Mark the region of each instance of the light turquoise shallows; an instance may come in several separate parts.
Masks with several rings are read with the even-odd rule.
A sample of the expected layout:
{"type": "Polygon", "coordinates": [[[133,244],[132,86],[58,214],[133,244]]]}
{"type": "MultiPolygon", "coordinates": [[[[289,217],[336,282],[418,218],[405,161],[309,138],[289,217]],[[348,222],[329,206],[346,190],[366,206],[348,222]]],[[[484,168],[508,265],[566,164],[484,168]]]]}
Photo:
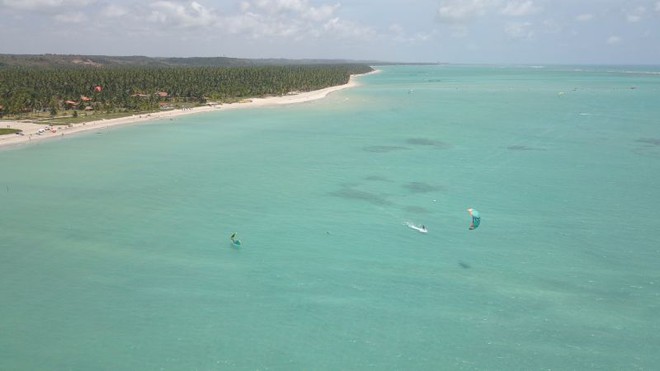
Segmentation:
{"type": "Polygon", "coordinates": [[[195,115],[162,122],[112,129],[0,151],[0,369],[7,370],[525,370],[649,370],[660,364],[660,229],[656,212],[660,207],[660,69],[648,67],[575,67],[386,66],[381,73],[359,77],[362,86],[332,94],[324,100],[296,105],[195,115]],[[478,209],[485,218],[479,229],[469,232],[469,206],[478,209]],[[406,222],[427,226],[427,235],[406,227],[406,222]],[[234,249],[228,239],[236,231],[243,245],[234,249]]]}

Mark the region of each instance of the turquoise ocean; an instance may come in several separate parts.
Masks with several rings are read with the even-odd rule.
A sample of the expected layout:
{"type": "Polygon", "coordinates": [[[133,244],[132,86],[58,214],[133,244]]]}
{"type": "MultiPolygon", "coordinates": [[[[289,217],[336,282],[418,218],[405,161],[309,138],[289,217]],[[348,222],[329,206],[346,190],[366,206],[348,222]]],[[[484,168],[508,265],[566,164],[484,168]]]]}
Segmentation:
{"type": "Polygon", "coordinates": [[[379,66],[380,73],[357,77],[361,86],[336,92],[321,100],[294,105],[215,112],[111,129],[0,150],[0,370],[653,370],[660,365],[660,68],[619,66],[379,66]],[[481,227],[470,232],[468,207],[481,211],[481,227]],[[426,235],[407,227],[406,222],[427,225],[426,235]],[[242,248],[231,247],[228,237],[236,231],[242,248]]]}

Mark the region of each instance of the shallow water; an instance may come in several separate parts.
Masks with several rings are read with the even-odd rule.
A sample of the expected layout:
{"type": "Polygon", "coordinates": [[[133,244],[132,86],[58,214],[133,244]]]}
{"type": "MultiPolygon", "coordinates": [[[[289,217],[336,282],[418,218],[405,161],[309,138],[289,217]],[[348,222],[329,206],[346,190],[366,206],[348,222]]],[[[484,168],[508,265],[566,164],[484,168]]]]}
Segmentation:
{"type": "Polygon", "coordinates": [[[156,123],[112,129],[0,151],[0,297],[0,369],[160,369],[168,370],[249,369],[466,369],[654,369],[659,362],[660,240],[655,213],[660,207],[660,107],[660,74],[654,68],[410,66],[387,66],[378,74],[359,77],[362,86],[335,93],[324,100],[289,106],[199,114],[156,123]],[[480,210],[481,228],[469,232],[468,206],[480,210]],[[428,226],[429,233],[421,234],[405,226],[406,221],[428,226]],[[229,246],[229,234],[236,231],[243,244],[239,250],[229,246]]]}

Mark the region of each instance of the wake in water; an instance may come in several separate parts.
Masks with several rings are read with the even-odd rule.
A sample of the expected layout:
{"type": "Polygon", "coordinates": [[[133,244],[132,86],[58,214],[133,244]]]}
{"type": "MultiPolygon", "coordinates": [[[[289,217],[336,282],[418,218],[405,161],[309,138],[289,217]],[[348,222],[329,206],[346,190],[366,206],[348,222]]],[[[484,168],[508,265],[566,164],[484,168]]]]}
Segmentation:
{"type": "Polygon", "coordinates": [[[416,230],[421,233],[428,233],[428,229],[425,226],[425,225],[418,226],[410,222],[405,222],[404,224],[410,228],[416,230]]]}

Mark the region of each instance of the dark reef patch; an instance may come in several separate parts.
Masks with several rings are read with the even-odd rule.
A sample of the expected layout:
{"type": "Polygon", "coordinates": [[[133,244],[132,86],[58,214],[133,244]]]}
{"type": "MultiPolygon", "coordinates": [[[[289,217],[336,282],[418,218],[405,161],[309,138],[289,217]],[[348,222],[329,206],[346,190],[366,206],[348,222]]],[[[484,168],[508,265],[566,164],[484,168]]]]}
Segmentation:
{"type": "Polygon", "coordinates": [[[410,192],[415,193],[429,193],[431,192],[442,191],[444,187],[432,185],[426,183],[420,182],[412,182],[405,184],[403,187],[409,190],[410,192]]]}
{"type": "Polygon", "coordinates": [[[413,213],[416,214],[429,214],[432,212],[428,209],[423,207],[415,206],[407,206],[403,209],[407,212],[413,213]]]}
{"type": "Polygon", "coordinates": [[[521,145],[512,145],[507,147],[508,150],[519,151],[530,151],[541,150],[543,149],[521,145]]]}
{"type": "Polygon", "coordinates": [[[363,148],[365,151],[375,153],[387,153],[395,151],[406,150],[410,149],[405,147],[399,146],[369,146],[363,148]]]}
{"type": "Polygon", "coordinates": [[[640,144],[631,151],[639,156],[658,158],[660,157],[660,138],[652,138],[646,137],[648,138],[640,138],[635,141],[640,144]]]}
{"type": "Polygon", "coordinates": [[[660,146],[660,139],[658,138],[641,138],[636,141],[636,142],[648,144],[655,146],[660,146]]]}
{"type": "Polygon", "coordinates": [[[338,197],[351,200],[355,200],[364,201],[374,205],[383,206],[391,205],[391,202],[384,197],[380,195],[364,191],[362,191],[350,188],[345,188],[338,191],[332,192],[330,194],[331,196],[338,197]]]}
{"type": "Polygon", "coordinates": [[[441,141],[429,139],[427,138],[410,138],[406,140],[406,142],[411,145],[424,146],[430,146],[438,148],[447,148],[450,146],[446,143],[441,141]]]}
{"type": "Polygon", "coordinates": [[[387,178],[382,176],[374,175],[372,176],[367,176],[365,179],[369,181],[387,182],[391,182],[392,181],[387,178]]]}

